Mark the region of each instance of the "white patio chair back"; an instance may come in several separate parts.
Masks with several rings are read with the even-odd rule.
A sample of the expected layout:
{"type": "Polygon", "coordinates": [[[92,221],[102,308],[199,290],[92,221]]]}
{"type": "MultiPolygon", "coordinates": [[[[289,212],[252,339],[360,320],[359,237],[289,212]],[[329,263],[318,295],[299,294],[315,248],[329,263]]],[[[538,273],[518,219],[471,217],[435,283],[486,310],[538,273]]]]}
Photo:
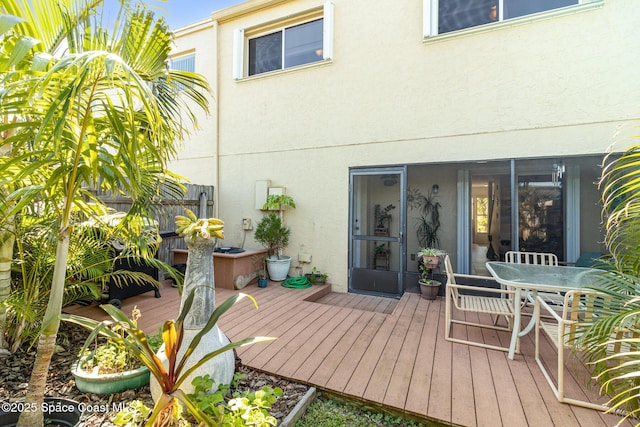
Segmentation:
{"type": "MultiPolygon", "coordinates": [[[[576,341],[579,337],[580,331],[579,326],[591,321],[593,317],[598,316],[598,312],[607,300],[607,295],[593,290],[581,289],[569,290],[564,296],[564,304],[562,314],[556,311],[557,307],[551,307],[541,295],[536,299],[537,313],[535,332],[535,359],[559,402],[605,411],[609,408],[603,403],[591,402],[565,396],[565,359],[567,355],[577,357],[580,349],[576,341]],[[557,350],[557,383],[549,372],[540,356],[540,331],[546,334],[557,350]],[[552,321],[541,320],[542,315],[547,315],[552,321]],[[571,348],[578,351],[564,351],[571,348]]],[[[610,354],[628,349],[621,348],[620,339],[627,331],[619,330],[614,333],[608,350],[610,354]]],[[[603,396],[602,401],[607,402],[607,398],[603,396]]]]}
{"type": "Polygon", "coordinates": [[[509,263],[529,264],[558,266],[558,259],[556,255],[552,253],[531,252],[523,251],[508,251],[505,255],[505,261],[509,263]]]}
{"type": "MultiPolygon", "coordinates": [[[[446,319],[445,326],[445,337],[449,341],[486,348],[504,351],[509,351],[508,347],[493,345],[452,336],[452,328],[454,324],[491,329],[510,332],[512,328],[514,315],[512,302],[513,298],[508,298],[515,291],[458,283],[457,278],[464,283],[466,279],[489,280],[487,276],[476,276],[461,274],[455,275],[451,263],[450,257],[446,254],[444,261],[447,278],[446,293],[445,292],[446,304],[445,315],[446,319]],[[483,322],[477,322],[454,318],[454,307],[458,316],[465,316],[466,311],[485,315],[489,321],[483,322]],[[501,316],[506,318],[506,326],[498,326],[498,320],[501,316]],[[481,292],[482,296],[475,294],[481,292]],[[484,296],[490,294],[496,296],[484,296]]],[[[481,321],[483,316],[477,316],[481,321]]],[[[466,337],[466,333],[460,335],[466,337]]]]}
{"type": "MultiPolygon", "coordinates": [[[[519,251],[508,251],[505,255],[505,260],[507,263],[526,264],[557,266],[558,264],[558,260],[557,255],[550,253],[519,251]]],[[[539,292],[538,294],[544,297],[546,301],[559,307],[562,307],[564,298],[562,293],[557,292],[539,292]]],[[[534,303],[535,301],[530,292],[526,292],[523,297],[522,306],[526,306],[528,302],[534,303]]]]}

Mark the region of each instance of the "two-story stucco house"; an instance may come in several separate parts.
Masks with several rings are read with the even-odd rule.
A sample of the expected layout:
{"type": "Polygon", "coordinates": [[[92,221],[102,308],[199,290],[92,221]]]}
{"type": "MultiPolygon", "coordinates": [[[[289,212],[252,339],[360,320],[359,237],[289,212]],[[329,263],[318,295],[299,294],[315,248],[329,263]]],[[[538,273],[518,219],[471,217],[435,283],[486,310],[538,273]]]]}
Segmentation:
{"type": "Polygon", "coordinates": [[[602,252],[598,179],[604,154],[614,142],[619,150],[630,144],[640,112],[640,2],[636,0],[373,0],[251,0],[212,14],[209,18],[176,31],[175,66],[189,66],[208,77],[212,87],[212,115],[201,118],[201,128],[186,145],[172,169],[198,184],[215,184],[217,215],[225,221],[225,245],[259,248],[242,219],[250,219],[253,228],[264,214],[259,210],[269,188],[291,195],[298,207],[287,211],[284,219],[292,234],[285,252],[293,258],[291,274],[310,271],[313,266],[328,273],[334,291],[398,295],[416,284],[416,250],[431,237],[437,238],[435,245],[449,253],[458,272],[483,274],[484,263],[511,249],[553,252],[564,262],[575,262],[583,252],[602,252]],[[425,198],[439,205],[439,226],[434,237],[431,214],[422,215],[425,198]]]}

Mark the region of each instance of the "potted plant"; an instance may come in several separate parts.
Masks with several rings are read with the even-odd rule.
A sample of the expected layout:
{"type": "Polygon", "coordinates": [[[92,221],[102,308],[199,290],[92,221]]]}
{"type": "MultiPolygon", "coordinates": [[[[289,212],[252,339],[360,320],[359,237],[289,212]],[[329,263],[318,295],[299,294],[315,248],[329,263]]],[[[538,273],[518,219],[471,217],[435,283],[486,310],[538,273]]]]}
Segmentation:
{"type": "Polygon", "coordinates": [[[282,250],[287,246],[291,230],[284,225],[283,216],[284,208],[287,206],[295,208],[295,203],[291,197],[283,195],[269,195],[263,207],[266,210],[278,210],[280,213],[271,212],[265,215],[257,225],[254,235],[255,240],[268,249],[268,256],[266,263],[270,279],[274,281],[282,281],[286,279],[290,267],[291,257],[282,254],[282,250]]]}
{"type": "Polygon", "coordinates": [[[328,275],[325,273],[320,272],[315,266],[314,266],[311,273],[309,273],[305,274],[305,276],[309,281],[312,284],[325,284],[328,275]]]}
{"type": "MultiPolygon", "coordinates": [[[[168,364],[164,365],[151,346],[144,333],[119,309],[107,303],[99,306],[108,313],[116,323],[123,323],[126,337],[122,342],[129,351],[143,364],[147,367],[158,383],[160,395],[155,399],[155,405],[144,425],[177,425],[182,415],[181,408],[186,408],[203,425],[213,425],[211,418],[204,413],[183,389],[186,385],[185,380],[197,369],[208,361],[225,352],[245,345],[272,340],[275,338],[263,337],[248,338],[230,343],[220,348],[204,354],[189,367],[186,362],[193,354],[204,336],[215,327],[220,316],[242,298],[250,298],[257,310],[257,303],[251,296],[241,293],[235,294],[215,308],[204,327],[187,346],[183,340],[186,331],[184,323],[192,307],[197,289],[192,289],[185,299],[177,320],[167,320],[163,327],[162,337],[164,353],[169,359],[168,364]]],[[[75,315],[61,314],[62,320],[73,322],[93,331],[98,328],[108,337],[116,340],[120,339],[120,334],[102,326],[103,322],[75,315]]]]}
{"type": "MultiPolygon", "coordinates": [[[[137,388],[149,384],[150,374],[149,369],[138,361],[134,353],[130,351],[123,341],[130,338],[126,337],[123,322],[117,323],[103,323],[93,331],[80,352],[80,357],[72,366],[72,374],[75,378],[76,386],[81,392],[99,394],[111,394],[137,388]],[[98,336],[102,333],[102,328],[109,328],[113,333],[102,342],[98,343],[98,336]],[[88,345],[93,342],[93,349],[89,352],[88,345]]],[[[147,340],[152,348],[157,351],[161,343],[161,339],[157,335],[147,336],[147,340]]],[[[140,316],[140,311],[134,306],[130,321],[135,327],[140,316]]]]}
{"type": "Polygon", "coordinates": [[[255,266],[258,268],[256,272],[257,276],[258,283],[258,287],[263,288],[267,287],[268,281],[267,271],[266,266],[266,256],[254,256],[252,260],[255,266]]]}
{"type": "Polygon", "coordinates": [[[419,267],[420,271],[420,277],[418,282],[420,287],[422,298],[429,300],[435,300],[439,292],[440,285],[441,285],[440,281],[433,279],[432,269],[422,262],[419,267]]]}
{"type": "Polygon", "coordinates": [[[437,267],[440,260],[440,256],[446,255],[445,251],[436,248],[428,247],[421,247],[416,255],[418,258],[422,258],[424,264],[428,269],[432,269],[437,267]]]}

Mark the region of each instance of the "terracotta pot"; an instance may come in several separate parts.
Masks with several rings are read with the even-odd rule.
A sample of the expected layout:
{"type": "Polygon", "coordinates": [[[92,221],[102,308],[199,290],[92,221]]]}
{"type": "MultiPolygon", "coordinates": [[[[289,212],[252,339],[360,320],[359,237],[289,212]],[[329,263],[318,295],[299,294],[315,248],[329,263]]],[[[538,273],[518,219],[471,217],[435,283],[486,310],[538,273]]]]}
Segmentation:
{"type": "Polygon", "coordinates": [[[435,255],[423,255],[423,262],[427,268],[436,268],[438,265],[440,260],[439,256],[435,255]]]}

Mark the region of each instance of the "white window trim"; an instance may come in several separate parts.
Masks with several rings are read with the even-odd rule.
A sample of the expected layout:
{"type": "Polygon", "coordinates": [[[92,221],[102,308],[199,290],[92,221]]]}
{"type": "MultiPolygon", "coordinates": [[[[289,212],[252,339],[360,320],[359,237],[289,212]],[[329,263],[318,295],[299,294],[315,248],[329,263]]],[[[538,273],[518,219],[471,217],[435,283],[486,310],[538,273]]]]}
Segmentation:
{"type": "MultiPolygon", "coordinates": [[[[502,28],[525,24],[533,22],[581,12],[603,7],[605,0],[579,0],[579,4],[533,14],[511,19],[503,20],[503,8],[499,6],[499,21],[492,23],[467,28],[442,34],[437,34],[438,22],[438,0],[423,0],[423,41],[438,40],[453,38],[502,28]]],[[[501,3],[504,0],[497,0],[501,3]]]]}
{"type": "Polygon", "coordinates": [[[232,77],[236,80],[241,80],[249,78],[276,73],[285,72],[289,70],[303,68],[319,64],[333,59],[333,50],[334,44],[333,40],[334,14],[334,4],[330,1],[326,1],[323,6],[323,13],[321,18],[323,19],[323,61],[314,62],[272,71],[251,76],[247,76],[247,60],[246,53],[248,41],[245,36],[245,28],[239,28],[234,30],[233,39],[233,54],[232,77]]]}

